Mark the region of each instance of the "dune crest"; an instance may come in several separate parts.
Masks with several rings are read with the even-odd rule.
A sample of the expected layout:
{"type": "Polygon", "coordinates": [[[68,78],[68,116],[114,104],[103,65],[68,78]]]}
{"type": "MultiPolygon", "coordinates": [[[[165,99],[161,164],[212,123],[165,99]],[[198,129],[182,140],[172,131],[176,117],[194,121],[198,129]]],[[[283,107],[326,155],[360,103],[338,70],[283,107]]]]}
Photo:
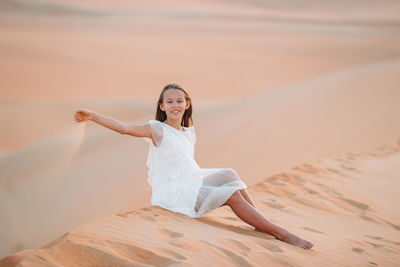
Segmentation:
{"type": "Polygon", "coordinates": [[[400,202],[400,196],[397,175],[400,171],[400,141],[396,144],[383,146],[368,153],[349,152],[305,163],[289,170],[267,178],[248,189],[260,211],[274,222],[313,242],[316,246],[308,252],[277,240],[271,236],[257,231],[236,217],[229,207],[219,208],[206,217],[195,219],[154,206],[103,217],[79,228],[66,233],[39,249],[22,251],[6,257],[0,260],[0,266],[72,266],[85,263],[91,266],[132,266],[138,264],[160,266],[178,265],[197,266],[206,265],[211,263],[217,266],[249,266],[271,264],[275,266],[302,266],[302,262],[307,261],[307,266],[336,266],[340,265],[365,266],[393,266],[400,261],[399,219],[400,209],[389,204],[400,202]]]}

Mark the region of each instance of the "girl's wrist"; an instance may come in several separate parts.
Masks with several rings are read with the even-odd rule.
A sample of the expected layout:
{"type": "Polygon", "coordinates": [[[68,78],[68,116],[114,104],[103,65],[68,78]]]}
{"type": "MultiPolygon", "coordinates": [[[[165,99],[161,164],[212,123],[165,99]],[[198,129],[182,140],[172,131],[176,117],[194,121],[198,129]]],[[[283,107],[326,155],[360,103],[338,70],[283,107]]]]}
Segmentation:
{"type": "Polygon", "coordinates": [[[90,115],[90,120],[94,121],[95,122],[98,116],[98,114],[96,112],[92,111],[90,115]]]}

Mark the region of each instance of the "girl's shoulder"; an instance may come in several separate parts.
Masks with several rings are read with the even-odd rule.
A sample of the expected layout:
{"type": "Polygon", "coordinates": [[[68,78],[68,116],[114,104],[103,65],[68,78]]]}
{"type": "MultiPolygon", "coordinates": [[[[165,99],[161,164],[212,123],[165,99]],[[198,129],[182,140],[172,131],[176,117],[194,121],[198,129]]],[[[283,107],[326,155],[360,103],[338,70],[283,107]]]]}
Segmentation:
{"type": "Polygon", "coordinates": [[[161,124],[159,125],[163,124],[165,124],[158,120],[154,120],[152,119],[147,122],[150,124],[161,124]]]}
{"type": "Polygon", "coordinates": [[[194,125],[190,125],[192,126],[184,127],[182,127],[186,130],[184,131],[193,132],[195,131],[194,125]]]}
{"type": "MultiPolygon", "coordinates": [[[[150,120],[147,122],[151,125],[160,125],[162,127],[166,127],[164,128],[169,129],[173,128],[173,127],[165,123],[158,120],[152,120],[154,119],[150,120]]],[[[189,130],[193,131],[194,129],[194,125],[190,125],[192,126],[184,127],[183,125],[183,128],[189,130]]]]}

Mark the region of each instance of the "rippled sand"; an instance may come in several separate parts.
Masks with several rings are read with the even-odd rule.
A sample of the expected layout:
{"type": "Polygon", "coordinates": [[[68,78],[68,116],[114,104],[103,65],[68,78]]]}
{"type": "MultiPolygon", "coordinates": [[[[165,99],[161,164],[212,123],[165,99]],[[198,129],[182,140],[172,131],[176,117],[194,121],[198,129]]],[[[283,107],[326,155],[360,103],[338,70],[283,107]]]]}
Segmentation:
{"type": "Polygon", "coordinates": [[[39,248],[67,232],[62,242],[43,250],[21,252],[32,261],[40,253],[60,262],[69,258],[87,242],[92,261],[108,258],[120,262],[127,258],[138,262],[160,264],[182,261],[195,265],[206,259],[214,261],[216,265],[233,263],[258,265],[265,260],[284,265],[298,265],[306,260],[321,266],[392,265],[398,260],[398,228],[400,213],[395,206],[399,185],[394,176],[398,175],[397,144],[387,156],[373,156],[369,152],[386,144],[396,144],[400,136],[400,75],[399,4],[395,1],[342,1],[323,6],[313,1],[301,1],[294,6],[287,3],[228,1],[118,1],[111,4],[106,1],[7,1],[0,2],[0,122],[3,126],[0,132],[0,234],[0,258],[27,249],[39,248]],[[154,117],[156,100],[163,86],[172,81],[187,87],[194,103],[194,121],[197,135],[196,158],[201,167],[233,167],[249,186],[259,207],[266,216],[316,244],[312,252],[301,251],[254,232],[242,222],[233,220],[234,214],[227,208],[222,208],[206,219],[192,220],[155,207],[149,208],[151,189],[146,181],[147,142],[118,134],[91,123],[77,124],[71,116],[77,108],[86,107],[124,121],[143,123],[154,117]],[[208,253],[198,255],[190,249],[172,249],[170,240],[203,248],[208,253]],[[166,221],[164,227],[150,220],[147,233],[139,228],[147,221],[142,216],[166,221]],[[354,150],[355,159],[340,163],[335,157],[354,150]],[[117,225],[108,232],[96,227],[109,227],[110,222],[117,225]],[[183,238],[169,237],[168,231],[176,232],[183,238]],[[70,256],[63,248],[73,246],[70,256]],[[285,257],[275,256],[276,252],[286,252],[285,257]],[[142,234],[151,237],[142,242],[142,234]],[[138,228],[131,232],[130,224],[138,228]]]}

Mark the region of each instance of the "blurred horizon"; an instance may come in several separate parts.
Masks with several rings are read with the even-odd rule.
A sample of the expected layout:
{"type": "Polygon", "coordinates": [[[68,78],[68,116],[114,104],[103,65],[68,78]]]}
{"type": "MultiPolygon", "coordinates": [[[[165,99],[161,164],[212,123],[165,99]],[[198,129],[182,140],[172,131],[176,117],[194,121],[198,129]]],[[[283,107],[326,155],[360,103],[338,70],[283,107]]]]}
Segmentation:
{"type": "Polygon", "coordinates": [[[400,2],[389,0],[316,1],[312,0],[289,1],[161,0],[140,1],[70,0],[2,0],[0,4],[0,134],[0,189],[1,235],[0,257],[25,249],[41,246],[63,233],[102,216],[149,206],[151,189],[146,182],[146,154],[148,146],[138,138],[120,135],[92,122],[78,124],[72,118],[77,108],[88,108],[122,121],[141,124],[154,117],[156,102],[163,87],[173,81],[186,88],[193,101],[197,138],[196,157],[201,167],[233,167],[248,185],[254,185],[266,178],[308,161],[349,151],[368,151],[382,145],[397,143],[400,136],[400,74],[400,2]]]}

